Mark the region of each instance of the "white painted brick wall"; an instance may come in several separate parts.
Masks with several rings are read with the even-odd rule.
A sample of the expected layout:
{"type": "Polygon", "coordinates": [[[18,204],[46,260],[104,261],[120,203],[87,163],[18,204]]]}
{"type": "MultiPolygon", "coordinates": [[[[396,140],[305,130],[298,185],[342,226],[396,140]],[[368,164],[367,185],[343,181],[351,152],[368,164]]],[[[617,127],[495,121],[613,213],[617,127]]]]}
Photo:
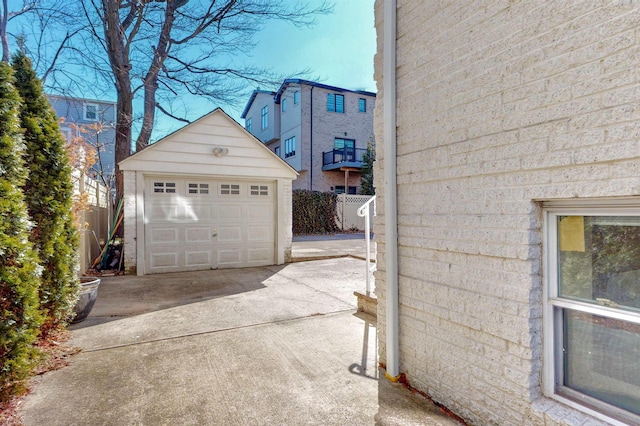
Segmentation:
{"type": "MultiPolygon", "coordinates": [[[[640,1],[589,2],[579,1],[473,1],[426,2],[419,0],[398,0],[397,45],[397,155],[400,315],[400,367],[412,384],[476,425],[599,425],[603,423],[541,396],[542,341],[541,200],[640,195],[640,1]]],[[[379,214],[375,222],[378,251],[376,283],[380,361],[386,363],[384,207],[383,163],[384,159],[382,106],[386,100],[382,87],[382,0],[375,1],[378,38],[375,73],[379,88],[376,109],[377,160],[375,170],[379,214]]]]}

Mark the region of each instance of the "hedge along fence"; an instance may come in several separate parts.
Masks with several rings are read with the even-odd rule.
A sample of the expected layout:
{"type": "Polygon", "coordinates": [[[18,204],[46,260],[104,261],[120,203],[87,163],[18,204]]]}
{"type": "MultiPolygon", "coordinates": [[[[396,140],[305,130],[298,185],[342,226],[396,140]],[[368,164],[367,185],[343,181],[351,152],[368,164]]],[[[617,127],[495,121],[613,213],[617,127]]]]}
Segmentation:
{"type": "Polygon", "coordinates": [[[303,190],[294,190],[292,199],[293,213],[293,235],[316,234],[326,234],[335,233],[339,231],[336,221],[336,208],[337,194],[330,192],[323,192],[303,190]]]}

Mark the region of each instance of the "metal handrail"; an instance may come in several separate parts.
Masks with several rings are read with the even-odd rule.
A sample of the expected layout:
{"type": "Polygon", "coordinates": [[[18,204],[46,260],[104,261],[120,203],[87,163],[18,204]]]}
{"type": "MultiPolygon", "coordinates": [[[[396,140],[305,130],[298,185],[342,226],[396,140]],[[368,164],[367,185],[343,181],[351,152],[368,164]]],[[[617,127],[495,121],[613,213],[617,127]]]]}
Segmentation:
{"type": "Polygon", "coordinates": [[[365,218],[365,230],[366,252],[366,295],[370,297],[370,274],[376,270],[376,264],[371,265],[370,252],[371,237],[370,230],[370,216],[369,212],[371,203],[373,203],[373,216],[376,216],[376,196],[374,195],[357,210],[357,216],[365,218]]]}

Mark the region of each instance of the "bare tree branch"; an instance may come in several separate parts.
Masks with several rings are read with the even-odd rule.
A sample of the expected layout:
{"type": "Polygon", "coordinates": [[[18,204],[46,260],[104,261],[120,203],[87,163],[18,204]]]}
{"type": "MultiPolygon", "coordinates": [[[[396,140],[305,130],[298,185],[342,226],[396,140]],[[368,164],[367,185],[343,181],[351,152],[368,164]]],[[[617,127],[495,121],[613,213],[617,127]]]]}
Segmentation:
{"type": "Polygon", "coordinates": [[[190,123],[190,121],[184,118],[176,116],[177,115],[172,114],[163,108],[162,105],[158,104],[156,104],[157,109],[166,115],[178,121],[186,123],[190,123]]]}

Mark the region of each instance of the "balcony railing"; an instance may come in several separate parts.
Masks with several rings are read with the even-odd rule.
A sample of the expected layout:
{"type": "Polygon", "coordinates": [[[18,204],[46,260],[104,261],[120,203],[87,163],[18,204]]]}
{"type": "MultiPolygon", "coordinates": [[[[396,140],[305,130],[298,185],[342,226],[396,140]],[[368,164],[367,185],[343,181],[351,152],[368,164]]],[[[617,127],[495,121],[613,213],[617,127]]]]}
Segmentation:
{"type": "Polygon", "coordinates": [[[362,167],[364,161],[363,158],[368,149],[344,147],[346,148],[335,149],[327,152],[323,152],[323,170],[330,170],[344,166],[353,167],[362,167]]]}

